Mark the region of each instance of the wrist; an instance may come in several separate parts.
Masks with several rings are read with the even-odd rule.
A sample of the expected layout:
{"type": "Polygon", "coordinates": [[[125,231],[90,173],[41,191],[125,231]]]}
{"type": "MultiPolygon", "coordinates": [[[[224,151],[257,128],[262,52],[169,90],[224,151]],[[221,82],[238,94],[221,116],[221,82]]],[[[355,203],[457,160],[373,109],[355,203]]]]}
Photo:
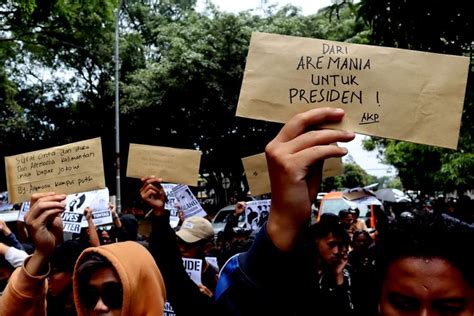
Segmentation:
{"type": "Polygon", "coordinates": [[[157,216],[161,216],[166,215],[166,211],[164,207],[165,206],[161,206],[159,207],[154,207],[152,208],[153,212],[154,215],[157,216]]]}
{"type": "Polygon", "coordinates": [[[49,257],[51,256],[48,256],[37,251],[36,250],[26,263],[25,261],[25,270],[32,276],[39,276],[43,275],[48,274],[49,266],[49,257]]]}

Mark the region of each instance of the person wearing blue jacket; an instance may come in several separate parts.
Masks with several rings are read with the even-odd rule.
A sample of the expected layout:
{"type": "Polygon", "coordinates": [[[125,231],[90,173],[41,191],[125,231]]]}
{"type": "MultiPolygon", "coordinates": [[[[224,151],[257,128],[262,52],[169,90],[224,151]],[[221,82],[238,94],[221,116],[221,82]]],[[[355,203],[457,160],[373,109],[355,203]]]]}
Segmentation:
{"type": "Polygon", "coordinates": [[[318,286],[312,277],[315,261],[314,254],[307,245],[305,236],[309,227],[311,211],[311,204],[315,200],[320,187],[323,161],[328,158],[341,157],[347,153],[346,149],[333,145],[337,142],[348,142],[356,136],[351,132],[326,129],[317,129],[320,125],[342,121],[344,113],[343,109],[327,108],[317,108],[296,115],[285,124],[277,136],[267,145],[265,150],[271,185],[272,201],[268,221],[259,232],[252,246],[247,252],[236,255],[229,259],[221,271],[215,295],[216,301],[227,309],[227,315],[308,315],[308,311],[319,311],[310,314],[319,315],[345,315],[338,313],[339,305],[327,306],[318,298],[318,286]]]}

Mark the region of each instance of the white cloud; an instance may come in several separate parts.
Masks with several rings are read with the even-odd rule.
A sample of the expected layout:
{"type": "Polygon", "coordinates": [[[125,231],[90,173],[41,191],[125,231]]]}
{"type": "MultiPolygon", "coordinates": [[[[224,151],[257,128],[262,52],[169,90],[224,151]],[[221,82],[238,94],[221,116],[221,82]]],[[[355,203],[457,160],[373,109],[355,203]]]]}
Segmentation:
{"type": "Polygon", "coordinates": [[[216,5],[220,10],[235,13],[246,10],[253,9],[260,9],[263,3],[266,6],[273,5],[277,4],[277,7],[281,7],[287,4],[291,4],[301,8],[304,15],[315,14],[321,8],[331,5],[332,1],[330,0],[314,0],[310,1],[306,0],[280,1],[262,0],[241,0],[237,1],[227,0],[197,0],[197,10],[202,11],[205,7],[206,1],[209,1],[216,5]]]}

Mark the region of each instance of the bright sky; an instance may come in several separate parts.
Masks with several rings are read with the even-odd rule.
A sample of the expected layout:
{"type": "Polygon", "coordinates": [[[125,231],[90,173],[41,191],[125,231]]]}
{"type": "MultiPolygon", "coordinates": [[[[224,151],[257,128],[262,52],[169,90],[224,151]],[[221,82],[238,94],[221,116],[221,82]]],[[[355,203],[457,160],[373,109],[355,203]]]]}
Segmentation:
{"type": "MultiPolygon", "coordinates": [[[[301,8],[304,15],[315,14],[320,9],[332,4],[332,0],[291,0],[293,1],[283,0],[281,1],[267,0],[197,0],[197,11],[204,10],[206,1],[209,1],[213,3],[222,11],[237,13],[238,12],[251,9],[257,9],[261,7],[262,3],[269,5],[277,4],[278,8],[289,3],[301,8]]],[[[355,140],[349,143],[340,144],[340,146],[348,148],[350,154],[357,164],[361,166],[368,173],[377,177],[384,176],[395,176],[395,168],[380,163],[378,158],[376,152],[370,152],[363,150],[361,143],[367,137],[363,135],[357,135],[355,140]]]]}
{"type": "MultiPolygon", "coordinates": [[[[289,3],[302,8],[303,15],[315,14],[321,8],[329,5],[332,3],[331,0],[295,0],[289,1],[281,0],[283,1],[267,0],[237,0],[239,1],[231,0],[208,0],[216,5],[222,11],[234,12],[234,13],[250,9],[258,9],[263,2],[267,6],[276,4],[279,8],[289,3]]],[[[197,0],[197,7],[198,11],[205,7],[206,0],[197,0]]]]}

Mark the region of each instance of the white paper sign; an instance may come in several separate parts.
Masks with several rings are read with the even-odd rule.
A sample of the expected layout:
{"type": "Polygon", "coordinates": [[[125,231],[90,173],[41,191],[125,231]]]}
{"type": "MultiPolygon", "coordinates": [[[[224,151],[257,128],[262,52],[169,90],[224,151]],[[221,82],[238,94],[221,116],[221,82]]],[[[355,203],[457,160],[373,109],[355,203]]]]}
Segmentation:
{"type": "Polygon", "coordinates": [[[173,188],[174,188],[179,184],[167,183],[161,183],[162,186],[165,192],[167,197],[167,201],[165,205],[165,209],[169,210],[170,214],[170,224],[172,228],[175,228],[179,222],[178,211],[176,205],[178,202],[176,196],[174,195],[173,188]]]}
{"type": "Polygon", "coordinates": [[[217,257],[207,257],[206,255],[205,259],[207,263],[213,267],[218,271],[219,271],[219,267],[217,259],[217,257]]]}
{"type": "Polygon", "coordinates": [[[261,228],[266,221],[268,220],[268,216],[270,211],[271,199],[266,199],[262,200],[252,201],[246,202],[246,207],[245,211],[246,215],[246,221],[243,228],[248,229],[257,230],[261,228]]]}
{"type": "Polygon", "coordinates": [[[186,218],[194,216],[198,216],[203,217],[207,215],[207,214],[202,207],[190,189],[187,185],[178,185],[172,189],[172,191],[178,202],[184,214],[185,219],[186,218]]]}
{"type": "Polygon", "coordinates": [[[183,258],[183,264],[186,271],[192,280],[198,285],[202,284],[201,280],[202,264],[202,259],[183,258]]]}
{"type": "Polygon", "coordinates": [[[63,212],[61,216],[63,221],[63,231],[66,232],[76,233],[79,234],[81,230],[81,223],[83,216],[83,215],[79,213],[66,211],[67,212],[63,212]]]}
{"type": "MultiPolygon", "coordinates": [[[[109,192],[108,187],[104,189],[91,191],[67,195],[66,200],[66,211],[78,213],[83,214],[86,207],[91,207],[93,216],[93,221],[96,226],[111,223],[113,222],[110,210],[108,206],[109,200],[109,192]]],[[[84,216],[81,225],[83,227],[88,227],[87,221],[84,216]]]]}
{"type": "Polygon", "coordinates": [[[21,206],[20,211],[18,215],[18,219],[17,220],[21,222],[24,222],[24,218],[26,214],[29,210],[30,206],[30,202],[29,201],[27,202],[23,202],[21,206]]]}
{"type": "Polygon", "coordinates": [[[0,192],[0,211],[8,211],[12,209],[13,209],[13,204],[10,204],[8,201],[8,191],[4,191],[6,192],[0,192]]]}

